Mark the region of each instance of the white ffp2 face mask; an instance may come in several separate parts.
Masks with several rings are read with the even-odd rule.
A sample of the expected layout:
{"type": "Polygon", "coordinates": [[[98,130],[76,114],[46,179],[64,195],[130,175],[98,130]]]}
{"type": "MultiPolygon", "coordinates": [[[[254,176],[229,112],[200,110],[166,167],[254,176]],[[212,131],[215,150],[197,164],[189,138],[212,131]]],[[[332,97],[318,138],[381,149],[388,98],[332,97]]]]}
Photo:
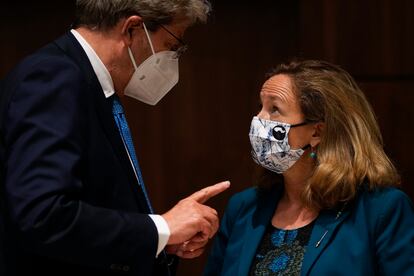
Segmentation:
{"type": "Polygon", "coordinates": [[[304,125],[304,123],[294,125],[273,121],[261,119],[256,116],[252,120],[249,135],[252,148],[252,157],[255,162],[267,169],[280,174],[287,170],[301,157],[304,152],[304,149],[291,149],[288,140],[288,136],[289,130],[293,127],[304,125]]]}
{"type": "Polygon", "coordinates": [[[145,24],[143,24],[144,28],[146,34],[153,54],[141,64],[137,66],[131,50],[129,47],[128,52],[134,67],[135,71],[125,89],[124,94],[150,105],[155,105],[178,83],[179,77],[179,66],[178,59],[176,56],[176,52],[172,51],[163,51],[155,53],[147,30],[145,24]]]}

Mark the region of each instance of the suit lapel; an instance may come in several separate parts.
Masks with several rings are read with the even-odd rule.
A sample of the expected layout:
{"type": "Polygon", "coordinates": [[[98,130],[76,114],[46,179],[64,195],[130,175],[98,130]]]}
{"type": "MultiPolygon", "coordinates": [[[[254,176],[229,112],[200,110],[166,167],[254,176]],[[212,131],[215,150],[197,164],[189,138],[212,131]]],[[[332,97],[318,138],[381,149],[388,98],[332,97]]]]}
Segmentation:
{"type": "Polygon", "coordinates": [[[308,275],[313,265],[327,246],[337,228],[349,214],[349,210],[334,211],[322,211],[321,212],[315,222],[309,242],[306,251],[302,265],[301,271],[301,275],[308,275]]]}
{"type": "Polygon", "coordinates": [[[90,87],[91,92],[90,95],[86,95],[86,97],[91,97],[91,101],[95,104],[97,114],[103,129],[114,151],[116,156],[120,162],[128,179],[131,184],[136,195],[138,203],[142,211],[146,213],[150,212],[143,192],[138,183],[132,166],[113,117],[112,111],[111,100],[106,98],[99,82],[86,54],[78,42],[72,34],[68,33],[57,40],[56,44],[72,58],[80,67],[90,87]]]}
{"type": "Polygon", "coordinates": [[[258,198],[257,208],[253,211],[246,224],[246,229],[244,235],[244,243],[242,249],[240,253],[239,266],[239,271],[238,275],[248,275],[254,257],[258,247],[274,213],[275,209],[280,198],[282,193],[281,188],[277,188],[270,193],[266,195],[259,195],[258,198]]]}

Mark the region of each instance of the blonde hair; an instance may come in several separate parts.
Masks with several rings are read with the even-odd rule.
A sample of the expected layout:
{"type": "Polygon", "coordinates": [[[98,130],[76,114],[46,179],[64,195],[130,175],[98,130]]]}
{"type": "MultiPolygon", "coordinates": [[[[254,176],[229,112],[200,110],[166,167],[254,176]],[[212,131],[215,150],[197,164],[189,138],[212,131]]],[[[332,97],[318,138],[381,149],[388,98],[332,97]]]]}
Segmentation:
{"type": "Polygon", "coordinates": [[[283,74],[288,75],[291,79],[306,121],[323,122],[324,126],[321,135],[321,140],[316,149],[317,159],[313,174],[308,181],[302,196],[305,203],[309,206],[321,209],[332,208],[340,204],[354,199],[360,186],[365,185],[370,189],[389,186],[397,186],[400,182],[400,178],[394,166],[383,150],[383,140],[373,110],[365,96],[351,76],[338,66],[322,61],[309,60],[300,62],[295,61],[280,65],[273,71],[272,75],[283,74]]]}

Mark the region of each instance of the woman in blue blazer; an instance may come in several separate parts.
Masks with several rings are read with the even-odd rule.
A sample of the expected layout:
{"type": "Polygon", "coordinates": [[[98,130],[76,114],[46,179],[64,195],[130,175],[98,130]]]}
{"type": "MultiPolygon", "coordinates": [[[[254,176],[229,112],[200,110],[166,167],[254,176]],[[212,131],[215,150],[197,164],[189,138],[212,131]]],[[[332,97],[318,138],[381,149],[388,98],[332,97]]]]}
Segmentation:
{"type": "Polygon", "coordinates": [[[351,76],[340,68],[327,62],[310,60],[279,65],[264,84],[260,93],[262,108],[252,121],[249,135],[252,147],[252,157],[264,170],[256,187],[248,189],[232,197],[228,205],[210,255],[204,275],[414,275],[414,215],[412,202],[406,195],[395,187],[399,182],[399,176],[383,150],[382,138],[371,107],[351,76]]]}

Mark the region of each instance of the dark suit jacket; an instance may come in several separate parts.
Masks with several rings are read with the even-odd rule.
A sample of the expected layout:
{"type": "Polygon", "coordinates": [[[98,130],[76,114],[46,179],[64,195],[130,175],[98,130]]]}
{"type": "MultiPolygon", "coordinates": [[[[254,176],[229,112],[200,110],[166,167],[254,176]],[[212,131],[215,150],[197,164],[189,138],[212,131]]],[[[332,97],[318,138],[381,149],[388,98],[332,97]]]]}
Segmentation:
{"type": "MultiPolygon", "coordinates": [[[[403,192],[393,188],[389,188],[370,192],[363,189],[352,204],[348,204],[344,210],[322,211],[315,222],[302,264],[301,275],[395,275],[405,276],[414,275],[414,214],[412,202],[403,192]]],[[[251,188],[234,196],[229,203],[213,246],[204,275],[234,275],[241,276],[248,275],[254,257],[263,235],[270,222],[282,192],[279,188],[265,194],[258,193],[256,188],[251,188]]]]}
{"type": "Polygon", "coordinates": [[[3,232],[0,244],[7,275],[104,275],[114,273],[128,273],[136,275],[164,274],[164,258],[155,261],[158,238],[156,226],[147,215],[149,211],[143,194],[137,183],[132,167],[112,115],[111,100],[106,98],[89,61],[83,50],[72,34],[68,33],[24,60],[3,80],[1,88],[0,153],[2,167],[1,182],[1,227],[3,232]]]}

